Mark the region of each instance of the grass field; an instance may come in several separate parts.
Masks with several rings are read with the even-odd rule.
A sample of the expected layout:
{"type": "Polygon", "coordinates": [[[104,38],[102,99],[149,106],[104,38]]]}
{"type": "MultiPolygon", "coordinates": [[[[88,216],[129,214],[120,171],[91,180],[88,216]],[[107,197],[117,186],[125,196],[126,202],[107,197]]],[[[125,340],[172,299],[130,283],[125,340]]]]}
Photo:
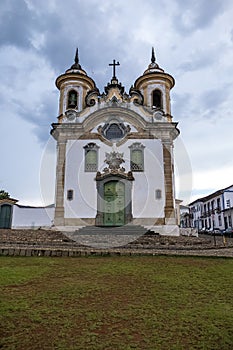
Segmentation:
{"type": "Polygon", "coordinates": [[[26,258],[0,257],[0,283],[1,287],[0,302],[0,349],[47,349],[118,350],[139,349],[190,350],[194,349],[213,350],[233,350],[233,259],[181,257],[155,257],[107,257],[71,258],[26,258]]]}

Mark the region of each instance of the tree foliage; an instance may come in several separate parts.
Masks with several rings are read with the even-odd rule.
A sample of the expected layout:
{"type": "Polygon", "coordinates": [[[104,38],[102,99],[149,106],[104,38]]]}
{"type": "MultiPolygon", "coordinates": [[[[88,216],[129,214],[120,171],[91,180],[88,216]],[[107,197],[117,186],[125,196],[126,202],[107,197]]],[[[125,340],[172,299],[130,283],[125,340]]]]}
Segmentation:
{"type": "Polygon", "coordinates": [[[9,193],[3,190],[0,190],[0,199],[6,199],[10,198],[10,197],[9,193]]]}

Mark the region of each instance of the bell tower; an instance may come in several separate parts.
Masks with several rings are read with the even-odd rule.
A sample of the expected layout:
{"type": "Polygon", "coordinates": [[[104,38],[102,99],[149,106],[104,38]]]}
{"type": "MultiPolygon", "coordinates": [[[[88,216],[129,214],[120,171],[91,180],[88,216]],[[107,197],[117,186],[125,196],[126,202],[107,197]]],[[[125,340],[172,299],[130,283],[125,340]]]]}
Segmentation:
{"type": "Polygon", "coordinates": [[[79,62],[78,48],[77,47],[75,56],[74,63],[65,73],[59,76],[56,80],[56,87],[60,90],[59,109],[59,116],[58,121],[61,122],[65,118],[71,116],[69,115],[77,116],[77,113],[82,111],[86,105],[86,99],[88,92],[92,91],[96,91],[98,93],[95,83],[87,74],[82,68],[79,62]]]}
{"type": "Polygon", "coordinates": [[[170,91],[173,87],[175,85],[175,81],[173,77],[167,73],[161,68],[159,66],[157,62],[155,57],[154,48],[152,48],[151,62],[148,67],[145,71],[142,76],[141,76],[135,81],[134,88],[140,91],[144,98],[144,105],[155,110],[159,110],[163,111],[167,118],[167,121],[171,121],[170,91]]]}

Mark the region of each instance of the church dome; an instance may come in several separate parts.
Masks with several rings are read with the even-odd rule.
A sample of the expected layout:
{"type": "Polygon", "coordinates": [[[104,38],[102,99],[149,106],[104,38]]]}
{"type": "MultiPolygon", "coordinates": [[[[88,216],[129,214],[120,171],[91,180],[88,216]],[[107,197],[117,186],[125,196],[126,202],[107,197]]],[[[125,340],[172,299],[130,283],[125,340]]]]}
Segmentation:
{"type": "Polygon", "coordinates": [[[66,69],[66,73],[74,73],[87,75],[85,71],[84,71],[79,63],[78,49],[77,47],[74,61],[74,63],[67,71],[66,69]]]}
{"type": "Polygon", "coordinates": [[[96,88],[95,83],[92,78],[89,77],[86,72],[82,68],[79,62],[78,48],[77,47],[73,65],[68,69],[66,70],[64,74],[60,75],[56,80],[56,85],[59,90],[64,81],[65,82],[69,81],[74,81],[74,80],[82,82],[82,84],[87,84],[88,88],[92,89],[96,88]]]}
{"type": "Polygon", "coordinates": [[[152,51],[151,62],[148,66],[148,67],[143,74],[143,75],[151,73],[164,72],[164,70],[163,69],[159,67],[158,63],[156,61],[154,50],[154,48],[152,48],[152,51]]]}

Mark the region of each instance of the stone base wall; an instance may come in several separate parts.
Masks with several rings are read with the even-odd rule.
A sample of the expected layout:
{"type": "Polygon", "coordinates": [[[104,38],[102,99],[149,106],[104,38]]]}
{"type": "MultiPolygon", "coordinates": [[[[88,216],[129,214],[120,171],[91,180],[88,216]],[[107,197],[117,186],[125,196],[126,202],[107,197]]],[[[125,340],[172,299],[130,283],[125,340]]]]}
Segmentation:
{"type": "MultiPolygon", "coordinates": [[[[63,224],[56,224],[56,222],[55,221],[55,226],[71,226],[69,227],[75,226],[79,227],[90,226],[95,226],[95,218],[64,218],[63,224]]],[[[165,223],[165,219],[163,218],[133,218],[131,222],[128,224],[133,225],[138,225],[145,226],[150,227],[148,226],[164,225],[165,223]]]]}
{"type": "Polygon", "coordinates": [[[180,234],[183,236],[187,236],[198,237],[198,230],[194,228],[180,228],[180,234]]]}
{"type": "Polygon", "coordinates": [[[147,229],[155,232],[155,233],[160,235],[163,236],[180,236],[180,229],[178,225],[163,225],[159,226],[160,225],[156,226],[144,226],[145,228],[149,228],[147,229]]]}

